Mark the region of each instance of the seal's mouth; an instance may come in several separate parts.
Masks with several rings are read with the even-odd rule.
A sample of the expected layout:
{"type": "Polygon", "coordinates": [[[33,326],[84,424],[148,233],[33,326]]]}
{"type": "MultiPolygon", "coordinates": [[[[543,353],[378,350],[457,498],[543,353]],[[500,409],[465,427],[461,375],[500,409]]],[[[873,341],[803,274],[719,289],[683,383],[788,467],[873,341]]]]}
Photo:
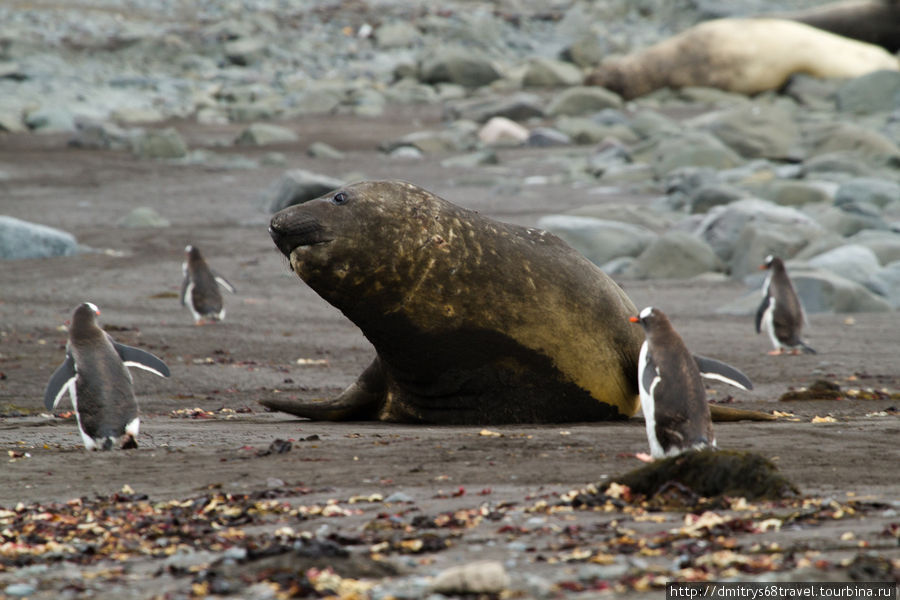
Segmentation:
{"type": "Polygon", "coordinates": [[[278,249],[289,258],[294,250],[303,249],[313,246],[327,244],[334,239],[328,234],[316,218],[308,214],[282,211],[278,213],[272,218],[268,231],[278,249]]]}

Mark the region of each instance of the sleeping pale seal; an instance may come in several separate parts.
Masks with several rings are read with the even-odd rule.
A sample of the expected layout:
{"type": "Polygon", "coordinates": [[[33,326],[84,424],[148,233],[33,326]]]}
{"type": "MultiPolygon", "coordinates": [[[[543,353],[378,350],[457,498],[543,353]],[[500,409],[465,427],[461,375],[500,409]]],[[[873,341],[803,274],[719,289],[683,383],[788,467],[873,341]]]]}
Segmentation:
{"type": "Polygon", "coordinates": [[[314,290],[356,324],[378,352],[372,364],[338,398],[322,401],[264,400],[265,406],[300,416],[325,420],[370,419],[406,422],[460,424],[585,421],[629,417],[637,411],[637,361],[643,335],[626,320],[637,310],[619,286],[587,259],[553,235],[543,231],[495,221],[441,199],[421,188],[405,182],[381,181],[349,185],[317,199],[282,210],[272,218],[269,230],[276,245],[290,260],[291,268],[314,290]]]}
{"type": "Polygon", "coordinates": [[[880,47],[846,38],[794,21],[769,18],[727,18],[704,22],[641,51],[607,61],[586,77],[586,84],[602,86],[630,100],[661,88],[679,88],[695,86],[712,87],[743,94],[753,94],[781,88],[793,74],[803,73],[822,78],[853,78],[878,70],[899,70],[898,59],[880,47]]]}

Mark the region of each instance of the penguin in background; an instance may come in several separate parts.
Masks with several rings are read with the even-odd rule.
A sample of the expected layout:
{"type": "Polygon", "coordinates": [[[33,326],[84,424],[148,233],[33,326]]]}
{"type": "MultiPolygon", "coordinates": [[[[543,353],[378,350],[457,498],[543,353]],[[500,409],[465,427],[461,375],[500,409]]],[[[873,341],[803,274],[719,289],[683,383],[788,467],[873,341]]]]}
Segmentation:
{"type": "Polygon", "coordinates": [[[768,255],[760,268],[770,270],[762,289],[763,299],[757,310],[755,320],[756,331],[760,334],[763,324],[775,348],[767,354],[780,355],[789,349],[792,354],[799,354],[801,350],[806,353],[814,354],[817,352],[801,339],[801,332],[806,320],[802,305],[785,268],[783,261],[779,257],[768,255]]]}
{"type": "Polygon", "coordinates": [[[219,286],[235,294],[235,288],[223,277],[212,270],[208,265],[196,246],[188,245],[185,249],[186,259],[183,265],[183,279],[180,296],[182,305],[188,307],[192,313],[197,326],[224,320],[225,310],[223,298],[218,288],[219,286]]]}
{"type": "Polygon", "coordinates": [[[76,307],[71,320],[65,360],[52,375],[44,393],[44,405],[49,410],[55,410],[65,392],[69,392],[80,433],[87,450],[110,450],[117,441],[121,440],[123,449],[136,448],[140,422],[129,367],[141,368],[166,378],[171,374],[165,363],[154,355],[143,350],[118,343],[98,325],[96,317],[101,313],[95,304],[87,302],[76,307]]]}
{"type": "Polygon", "coordinates": [[[691,354],[680,335],[674,329],[665,313],[654,307],[645,307],[639,315],[630,317],[630,322],[641,324],[647,337],[640,349],[638,371],[640,399],[651,453],[649,457],[642,453],[636,456],[643,461],[673,456],[692,449],[715,448],[716,442],[704,385],[701,378],[715,379],[745,390],[753,389],[752,383],[744,373],[725,363],[706,357],[691,354]]]}

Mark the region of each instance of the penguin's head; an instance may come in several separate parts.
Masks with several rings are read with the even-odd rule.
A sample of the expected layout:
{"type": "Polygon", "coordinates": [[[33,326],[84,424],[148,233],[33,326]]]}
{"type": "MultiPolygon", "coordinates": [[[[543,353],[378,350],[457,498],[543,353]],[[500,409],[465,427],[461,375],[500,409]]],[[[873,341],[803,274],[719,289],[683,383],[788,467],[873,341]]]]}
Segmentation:
{"type": "Polygon", "coordinates": [[[652,306],[648,306],[641,311],[638,316],[632,316],[628,318],[630,322],[642,325],[645,329],[658,319],[663,314],[652,306]]]}
{"type": "Polygon", "coordinates": [[[783,262],[779,257],[772,255],[767,255],[763,263],[759,267],[760,270],[765,270],[770,269],[774,267],[778,267],[783,266],[783,262]]]}

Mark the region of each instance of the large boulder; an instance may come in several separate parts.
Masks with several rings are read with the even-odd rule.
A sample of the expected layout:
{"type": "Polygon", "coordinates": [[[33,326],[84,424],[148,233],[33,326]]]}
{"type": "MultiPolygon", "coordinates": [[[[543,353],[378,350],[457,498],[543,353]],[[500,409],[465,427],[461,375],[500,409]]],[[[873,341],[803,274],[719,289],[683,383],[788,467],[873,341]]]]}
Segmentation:
{"type": "Polygon", "coordinates": [[[867,287],[886,299],[893,309],[900,309],[900,260],[889,263],[881,268],[870,277],[866,284],[867,287]]]}
{"type": "Polygon", "coordinates": [[[657,236],[647,228],[638,225],[583,216],[561,215],[550,215],[540,219],[537,224],[560,237],[596,264],[601,265],[616,257],[625,256],[637,256],[643,252],[657,236]]]}
{"type": "Polygon", "coordinates": [[[59,256],[69,256],[77,253],[78,245],[76,239],[72,234],[43,225],[24,221],[13,217],[0,215],[0,259],[12,259],[43,258],[59,256]]]}
{"type": "Polygon", "coordinates": [[[263,202],[266,209],[271,213],[277,212],[287,207],[314,199],[344,185],[344,181],[330,176],[300,169],[296,169],[285,172],[280,179],[273,184],[265,193],[263,202]]]}
{"type": "Polygon", "coordinates": [[[900,72],[885,70],[873,72],[844,82],[838,89],[836,93],[837,106],[839,110],[852,113],[890,112],[900,108],[900,72]]]}
{"type": "Polygon", "coordinates": [[[743,161],[739,155],[711,134],[697,131],[690,131],[680,136],[664,139],[658,143],[653,153],[652,162],[655,171],[660,178],[676,169],[684,167],[711,167],[715,169],[726,169],[738,166],[743,161]]]}
{"type": "Polygon", "coordinates": [[[694,120],[693,124],[707,129],[719,139],[744,158],[763,158],[775,160],[784,160],[798,157],[800,153],[800,131],[793,116],[786,110],[775,106],[753,103],[729,110],[709,114],[694,120]]]}
{"type": "Polygon", "coordinates": [[[825,252],[811,258],[807,261],[809,266],[834,273],[851,280],[863,284],[867,282],[873,274],[881,268],[878,258],[872,250],[862,245],[849,244],[825,252]]]}
{"type": "Polygon", "coordinates": [[[422,61],[419,74],[420,80],[426,83],[433,84],[446,82],[453,83],[469,88],[481,87],[499,79],[500,75],[489,59],[474,51],[459,47],[452,47],[436,50],[422,61]]]}
{"type": "Polygon", "coordinates": [[[900,261],[900,233],[891,231],[863,230],[846,239],[847,243],[863,246],[870,249],[877,257],[881,265],[885,265],[896,261],[900,261]]]}
{"type": "Polygon", "coordinates": [[[810,313],[830,312],[839,313],[870,312],[882,312],[891,310],[891,305],[887,300],[874,294],[863,285],[834,273],[826,271],[800,271],[792,274],[794,285],[806,311],[810,313]]]}
{"type": "Polygon", "coordinates": [[[570,116],[589,115],[610,108],[620,108],[623,103],[621,97],[605,89],[596,87],[579,87],[570,88],[562,92],[553,98],[547,108],[547,114],[554,116],[570,116]]]}
{"type": "Polygon", "coordinates": [[[886,179],[870,177],[862,177],[848,180],[840,184],[835,195],[834,204],[840,206],[860,202],[870,204],[883,208],[893,201],[900,200],[900,183],[886,179]]]}
{"type": "Polygon", "coordinates": [[[528,61],[522,81],[522,85],[526,87],[558,87],[579,85],[583,77],[581,70],[572,63],[540,57],[534,57],[528,61]]]}
{"type": "Polygon", "coordinates": [[[713,271],[722,271],[724,266],[708,244],[695,236],[681,231],[670,231],[657,238],[625,271],[626,275],[639,279],[662,278],[673,278],[678,279],[687,278],[713,271]]]}

